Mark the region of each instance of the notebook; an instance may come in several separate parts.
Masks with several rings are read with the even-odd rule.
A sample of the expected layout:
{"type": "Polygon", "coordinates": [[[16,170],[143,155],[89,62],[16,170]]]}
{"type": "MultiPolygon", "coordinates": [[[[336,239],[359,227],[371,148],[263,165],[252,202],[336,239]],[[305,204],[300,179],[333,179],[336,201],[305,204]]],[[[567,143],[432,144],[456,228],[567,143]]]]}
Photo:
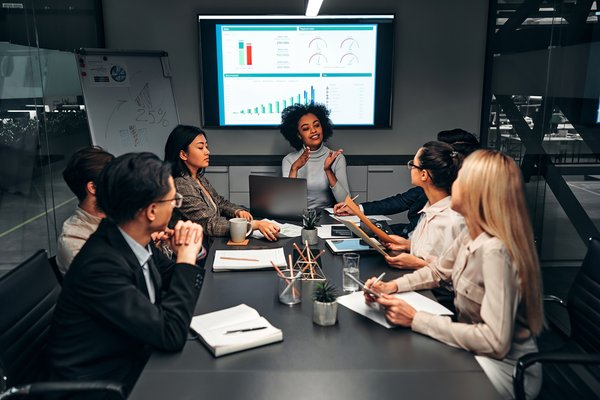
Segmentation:
{"type": "Polygon", "coordinates": [[[257,175],[249,175],[249,195],[251,212],[256,217],[260,217],[277,218],[291,220],[301,220],[303,212],[307,207],[307,184],[305,179],[267,176],[257,175]]]}
{"type": "Polygon", "coordinates": [[[272,263],[282,267],[287,265],[283,247],[278,248],[268,249],[238,250],[216,250],[212,268],[214,272],[223,271],[256,270],[273,268],[272,263]]]}
{"type": "Polygon", "coordinates": [[[191,323],[191,327],[199,336],[200,340],[216,357],[281,341],[283,340],[283,332],[272,325],[253,308],[243,304],[237,306],[193,317],[191,323]]]}

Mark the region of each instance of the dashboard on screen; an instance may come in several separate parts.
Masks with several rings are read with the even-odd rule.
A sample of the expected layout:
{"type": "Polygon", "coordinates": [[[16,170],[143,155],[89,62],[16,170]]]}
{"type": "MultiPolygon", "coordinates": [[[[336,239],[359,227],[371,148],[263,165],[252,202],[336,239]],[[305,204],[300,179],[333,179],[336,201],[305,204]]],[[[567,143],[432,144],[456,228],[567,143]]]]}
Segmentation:
{"type": "Polygon", "coordinates": [[[275,126],[280,123],[282,110],[293,104],[323,103],[330,109],[332,122],[338,127],[386,128],[391,126],[394,19],[392,15],[352,16],[328,16],[308,18],[299,16],[199,16],[202,120],[205,127],[260,127],[275,126]]]}

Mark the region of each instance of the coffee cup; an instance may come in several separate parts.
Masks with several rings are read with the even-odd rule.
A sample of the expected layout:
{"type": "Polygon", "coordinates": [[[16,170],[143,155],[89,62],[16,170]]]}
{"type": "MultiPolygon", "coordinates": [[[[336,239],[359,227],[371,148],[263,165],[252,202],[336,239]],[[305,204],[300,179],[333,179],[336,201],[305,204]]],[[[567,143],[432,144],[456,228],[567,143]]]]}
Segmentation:
{"type": "Polygon", "coordinates": [[[233,218],[229,220],[231,241],[237,243],[243,242],[252,232],[252,224],[244,218],[233,218]]]}

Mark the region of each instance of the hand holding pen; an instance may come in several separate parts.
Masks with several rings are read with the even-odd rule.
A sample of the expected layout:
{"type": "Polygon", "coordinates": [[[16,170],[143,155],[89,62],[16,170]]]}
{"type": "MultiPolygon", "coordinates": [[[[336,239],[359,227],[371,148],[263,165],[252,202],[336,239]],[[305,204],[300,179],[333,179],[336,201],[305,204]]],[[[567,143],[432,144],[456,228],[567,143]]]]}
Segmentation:
{"type": "MultiPolygon", "coordinates": [[[[346,202],[341,202],[334,205],[334,215],[343,215],[341,216],[348,215],[354,215],[354,213],[349,209],[345,203],[346,202]]],[[[358,194],[352,198],[351,199],[352,201],[356,200],[359,196],[358,194]]]]}
{"type": "MultiPolygon", "coordinates": [[[[382,282],[381,279],[385,276],[385,272],[381,274],[376,278],[371,278],[365,282],[365,286],[375,292],[388,294],[397,292],[397,285],[394,280],[387,282],[382,282]]],[[[368,304],[374,301],[373,296],[365,292],[365,299],[368,304]]]]}

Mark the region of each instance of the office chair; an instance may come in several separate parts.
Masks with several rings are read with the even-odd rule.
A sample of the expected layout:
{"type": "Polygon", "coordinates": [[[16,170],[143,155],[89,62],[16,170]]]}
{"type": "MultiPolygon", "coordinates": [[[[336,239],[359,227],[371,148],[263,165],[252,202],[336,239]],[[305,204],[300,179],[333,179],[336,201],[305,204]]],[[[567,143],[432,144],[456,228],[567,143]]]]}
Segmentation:
{"type": "Polygon", "coordinates": [[[53,313],[61,288],[51,267],[45,250],[40,250],[32,256],[0,278],[0,400],[16,396],[22,398],[27,395],[38,396],[51,393],[78,392],[96,392],[101,391],[114,395],[114,398],[124,399],[123,389],[119,384],[108,382],[36,382],[46,379],[49,371],[45,363],[45,355],[53,313]]]}
{"type": "Polygon", "coordinates": [[[52,270],[59,284],[62,286],[63,280],[63,276],[58,267],[56,259],[56,256],[51,256],[48,260],[52,270]]]}
{"type": "Polygon", "coordinates": [[[552,296],[544,299],[557,302],[565,306],[569,315],[570,327],[570,334],[565,337],[564,343],[557,351],[530,353],[525,355],[518,360],[513,373],[513,384],[516,400],[525,399],[524,388],[524,375],[527,367],[539,361],[543,366],[543,384],[538,399],[564,399],[568,398],[595,399],[600,398],[600,240],[591,237],[589,244],[588,251],[569,291],[567,304],[557,297],[552,296]]]}

